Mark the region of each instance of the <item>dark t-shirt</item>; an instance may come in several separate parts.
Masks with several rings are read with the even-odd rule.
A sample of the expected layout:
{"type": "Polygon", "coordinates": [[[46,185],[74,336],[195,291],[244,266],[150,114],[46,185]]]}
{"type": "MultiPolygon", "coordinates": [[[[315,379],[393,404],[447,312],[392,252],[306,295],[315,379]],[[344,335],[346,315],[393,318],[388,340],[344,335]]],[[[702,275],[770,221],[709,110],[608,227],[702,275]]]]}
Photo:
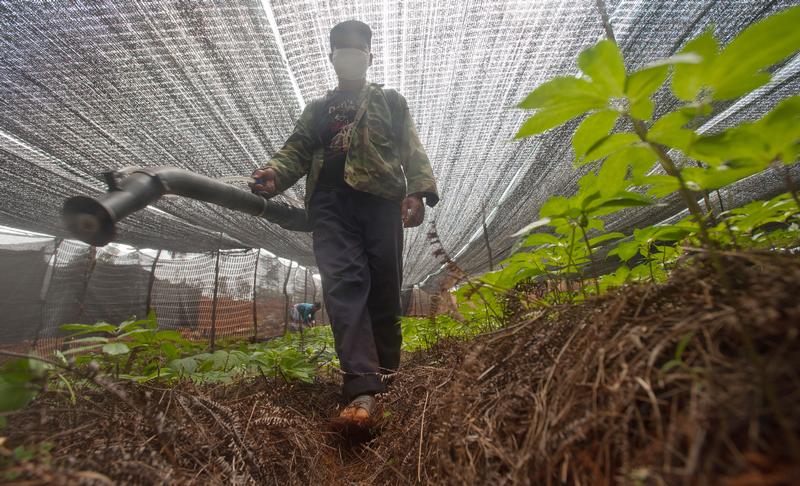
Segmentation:
{"type": "Polygon", "coordinates": [[[355,116],[358,110],[359,94],[336,91],[323,107],[321,119],[318,125],[319,137],[324,148],[324,158],[318,181],[318,187],[342,187],[346,186],[344,179],[344,167],[349,145],[349,136],[352,130],[355,116]]]}

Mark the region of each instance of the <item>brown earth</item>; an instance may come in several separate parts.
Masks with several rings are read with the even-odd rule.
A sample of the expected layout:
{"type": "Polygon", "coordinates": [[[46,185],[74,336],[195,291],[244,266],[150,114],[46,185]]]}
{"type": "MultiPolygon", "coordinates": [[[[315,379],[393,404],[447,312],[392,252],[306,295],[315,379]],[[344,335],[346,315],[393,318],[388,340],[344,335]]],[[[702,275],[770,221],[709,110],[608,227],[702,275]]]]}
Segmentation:
{"type": "Polygon", "coordinates": [[[363,444],[349,444],[330,430],[329,419],[340,405],[336,376],[322,377],[315,385],[286,384],[260,379],[221,386],[163,388],[156,385],[124,385],[124,400],[104,390],[85,394],[74,408],[51,392],[9,420],[4,448],[47,441],[55,445],[51,454],[5,469],[17,473],[19,484],[274,484],[655,484],[697,484],[760,485],[800,484],[800,336],[800,260],[795,257],[749,253],[723,254],[724,277],[712,270],[702,255],[675,272],[668,284],[631,286],[580,305],[555,307],[523,316],[503,330],[466,342],[441,343],[429,352],[408,355],[383,402],[386,412],[375,438],[363,444]]]}

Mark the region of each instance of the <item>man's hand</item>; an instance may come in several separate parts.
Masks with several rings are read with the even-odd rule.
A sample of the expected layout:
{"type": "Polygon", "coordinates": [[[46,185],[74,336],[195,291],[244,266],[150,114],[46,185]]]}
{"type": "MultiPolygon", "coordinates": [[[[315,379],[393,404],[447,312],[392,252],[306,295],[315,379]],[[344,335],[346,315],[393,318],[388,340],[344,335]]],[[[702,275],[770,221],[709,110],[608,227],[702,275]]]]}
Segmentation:
{"type": "Polygon", "coordinates": [[[404,199],[401,209],[402,218],[404,227],[409,228],[418,226],[423,222],[425,210],[421,197],[413,195],[410,195],[404,199]]]}
{"type": "Polygon", "coordinates": [[[248,184],[252,192],[258,194],[269,197],[274,196],[276,193],[277,173],[271,168],[265,168],[263,169],[258,169],[253,172],[251,176],[255,181],[248,183],[248,184]]]}

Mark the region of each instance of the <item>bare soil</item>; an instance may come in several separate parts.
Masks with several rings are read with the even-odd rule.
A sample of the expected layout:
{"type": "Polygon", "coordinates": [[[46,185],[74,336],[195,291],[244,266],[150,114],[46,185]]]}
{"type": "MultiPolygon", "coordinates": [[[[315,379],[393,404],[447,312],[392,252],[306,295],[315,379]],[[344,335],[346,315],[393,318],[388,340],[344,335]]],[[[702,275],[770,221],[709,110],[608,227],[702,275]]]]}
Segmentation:
{"type": "Polygon", "coordinates": [[[697,484],[760,485],[800,484],[800,258],[746,252],[722,255],[723,276],[701,254],[675,272],[666,284],[631,286],[581,304],[523,313],[505,329],[467,342],[442,342],[429,352],[408,355],[383,401],[385,413],[373,439],[355,445],[333,432],[328,423],[341,406],[336,376],[321,377],[313,386],[256,379],[221,386],[120,385],[126,401],[104,390],[84,394],[73,407],[62,396],[49,392],[9,420],[5,449],[47,441],[54,445],[52,452],[4,470],[18,474],[18,484],[409,484],[697,484]]]}

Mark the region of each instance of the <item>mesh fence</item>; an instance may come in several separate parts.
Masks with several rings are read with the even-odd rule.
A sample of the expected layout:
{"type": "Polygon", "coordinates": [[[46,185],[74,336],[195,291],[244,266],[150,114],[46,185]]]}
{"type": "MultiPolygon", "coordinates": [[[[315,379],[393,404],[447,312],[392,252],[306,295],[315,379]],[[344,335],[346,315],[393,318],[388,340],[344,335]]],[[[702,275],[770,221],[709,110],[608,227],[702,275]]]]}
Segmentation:
{"type": "MultiPolygon", "coordinates": [[[[145,316],[149,308],[155,310],[160,327],[179,330],[186,338],[205,341],[248,338],[260,339],[283,334],[289,316],[286,309],[295,303],[321,301],[321,287],[314,268],[305,267],[258,250],[223,250],[206,253],[177,254],[165,251],[136,250],[113,245],[98,249],[75,241],[0,234],[0,334],[0,349],[49,353],[61,346],[63,334],[58,327],[66,323],[120,322],[133,316],[145,316]]],[[[327,321],[324,310],[316,316],[318,325],[327,321]]]]}

